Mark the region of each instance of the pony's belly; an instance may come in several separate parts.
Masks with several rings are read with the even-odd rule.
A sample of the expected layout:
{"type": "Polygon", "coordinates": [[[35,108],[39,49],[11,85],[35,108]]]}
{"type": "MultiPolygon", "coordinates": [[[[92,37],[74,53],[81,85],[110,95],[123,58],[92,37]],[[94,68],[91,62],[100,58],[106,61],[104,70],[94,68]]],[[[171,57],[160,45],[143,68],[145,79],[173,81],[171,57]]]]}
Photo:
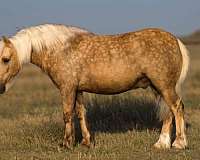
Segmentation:
{"type": "Polygon", "coordinates": [[[122,83],[120,84],[115,82],[111,83],[108,84],[95,82],[96,83],[92,83],[88,85],[87,86],[82,88],[82,91],[93,93],[102,94],[115,94],[125,92],[129,90],[134,87],[133,86],[132,83],[122,84],[122,83]]]}
{"type": "Polygon", "coordinates": [[[126,68],[120,67],[122,68],[117,69],[117,68],[109,68],[104,69],[102,66],[101,70],[96,69],[95,72],[93,72],[89,74],[83,78],[80,84],[80,89],[83,91],[94,93],[103,94],[114,94],[124,92],[129,90],[133,88],[136,82],[139,75],[134,72],[133,70],[126,68]]]}

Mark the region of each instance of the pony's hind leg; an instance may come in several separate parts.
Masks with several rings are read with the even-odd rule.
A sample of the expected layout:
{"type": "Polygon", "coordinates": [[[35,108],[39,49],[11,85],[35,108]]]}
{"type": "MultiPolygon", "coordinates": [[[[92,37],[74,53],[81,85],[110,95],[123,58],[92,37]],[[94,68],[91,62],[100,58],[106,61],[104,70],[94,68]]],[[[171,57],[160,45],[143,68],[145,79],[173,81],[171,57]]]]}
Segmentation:
{"type": "Polygon", "coordinates": [[[178,95],[177,94],[175,90],[176,89],[168,89],[163,92],[163,96],[166,102],[170,108],[173,113],[175,117],[176,131],[176,138],[172,146],[179,149],[185,149],[187,147],[187,143],[185,131],[184,113],[184,107],[182,101],[178,95]]]}
{"type": "Polygon", "coordinates": [[[78,93],[77,96],[75,109],[77,116],[79,120],[80,125],[83,139],[82,140],[81,144],[86,145],[84,146],[90,147],[90,134],[88,130],[88,128],[86,116],[86,112],[85,108],[83,104],[83,97],[82,93],[78,93]]]}
{"type": "Polygon", "coordinates": [[[172,114],[169,114],[168,116],[163,122],[161,133],[159,139],[154,145],[154,147],[159,148],[165,149],[169,149],[171,146],[171,139],[172,123],[173,118],[172,114]]]}
{"type": "Polygon", "coordinates": [[[153,90],[156,97],[157,103],[159,108],[158,109],[158,113],[159,119],[163,121],[163,123],[161,133],[158,140],[154,145],[154,147],[161,149],[161,148],[163,149],[167,149],[171,148],[171,139],[172,125],[173,115],[171,111],[166,107],[168,107],[164,100],[161,96],[162,95],[158,94],[155,90],[153,90]]]}
{"type": "Polygon", "coordinates": [[[173,110],[174,115],[175,113],[176,125],[176,138],[172,145],[174,147],[179,149],[183,149],[187,147],[187,141],[185,132],[186,128],[185,130],[184,114],[184,105],[181,99],[179,99],[178,101],[177,99],[176,105],[172,108],[173,110]]]}

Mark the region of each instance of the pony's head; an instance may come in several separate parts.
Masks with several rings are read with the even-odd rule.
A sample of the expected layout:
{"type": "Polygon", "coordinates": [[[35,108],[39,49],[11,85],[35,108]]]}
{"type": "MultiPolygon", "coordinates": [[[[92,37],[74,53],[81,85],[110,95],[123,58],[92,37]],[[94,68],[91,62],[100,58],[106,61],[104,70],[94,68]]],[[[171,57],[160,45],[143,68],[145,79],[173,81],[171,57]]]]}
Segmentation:
{"type": "Polygon", "coordinates": [[[21,67],[17,54],[17,52],[14,46],[11,41],[7,38],[6,37],[2,37],[2,39],[0,42],[0,94],[1,94],[8,90],[8,89],[11,84],[12,79],[16,76],[19,71],[21,67]]]}

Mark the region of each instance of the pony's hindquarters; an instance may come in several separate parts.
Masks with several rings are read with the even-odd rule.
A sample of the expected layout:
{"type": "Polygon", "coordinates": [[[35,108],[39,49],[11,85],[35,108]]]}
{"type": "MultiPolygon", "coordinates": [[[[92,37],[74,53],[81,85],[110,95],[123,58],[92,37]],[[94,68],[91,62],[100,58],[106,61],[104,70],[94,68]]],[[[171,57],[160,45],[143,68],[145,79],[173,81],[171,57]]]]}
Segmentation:
{"type": "Polygon", "coordinates": [[[172,146],[176,148],[183,149],[187,147],[187,142],[185,132],[184,111],[184,106],[181,99],[181,86],[186,77],[188,71],[189,65],[189,59],[188,52],[186,48],[180,40],[177,40],[181,52],[182,58],[182,67],[180,76],[176,84],[175,88],[166,89],[162,94],[162,98],[160,95],[159,102],[160,106],[158,111],[160,120],[163,120],[163,124],[159,140],[157,142],[154,147],[161,148],[170,148],[171,146],[171,140],[170,136],[172,128],[172,121],[174,116],[175,116],[176,128],[176,138],[172,145],[172,146]]]}
{"type": "MultiPolygon", "coordinates": [[[[181,90],[182,85],[186,77],[189,67],[189,52],[183,43],[178,39],[177,39],[179,47],[181,52],[182,58],[182,67],[180,76],[176,84],[176,89],[175,87],[176,92],[180,98],[182,97],[181,90]]],[[[159,119],[162,120],[166,119],[169,114],[170,114],[170,110],[163,98],[158,98],[157,102],[158,106],[158,110],[157,114],[159,119]]]]}

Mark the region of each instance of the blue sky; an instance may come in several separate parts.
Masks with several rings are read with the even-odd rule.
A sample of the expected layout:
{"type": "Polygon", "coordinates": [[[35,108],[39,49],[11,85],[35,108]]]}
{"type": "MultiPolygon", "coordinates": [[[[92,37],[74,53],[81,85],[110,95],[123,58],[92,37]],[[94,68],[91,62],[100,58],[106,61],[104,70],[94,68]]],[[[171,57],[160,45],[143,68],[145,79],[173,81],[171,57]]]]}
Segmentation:
{"type": "Polygon", "coordinates": [[[28,0],[0,0],[0,35],[11,35],[15,33],[17,28],[21,28],[33,25],[48,23],[56,23],[79,26],[87,29],[93,32],[104,34],[111,34],[131,31],[147,27],[160,27],[177,35],[188,34],[200,28],[200,0],[97,0],[28,0]]]}

